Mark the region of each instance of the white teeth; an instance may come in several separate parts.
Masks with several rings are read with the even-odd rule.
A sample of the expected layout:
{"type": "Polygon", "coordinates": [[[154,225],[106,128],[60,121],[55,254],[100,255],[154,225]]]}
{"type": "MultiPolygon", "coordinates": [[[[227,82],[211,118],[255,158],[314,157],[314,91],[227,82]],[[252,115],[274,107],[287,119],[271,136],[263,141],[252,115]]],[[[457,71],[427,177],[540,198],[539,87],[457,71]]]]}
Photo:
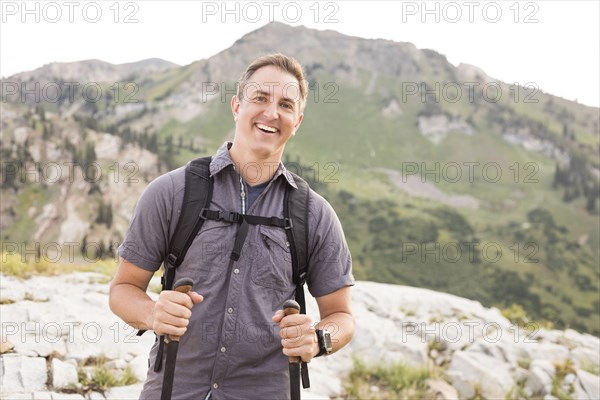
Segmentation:
{"type": "Polygon", "coordinates": [[[275,133],[276,131],[277,133],[277,129],[261,124],[257,124],[257,127],[263,130],[264,130],[275,133]]]}

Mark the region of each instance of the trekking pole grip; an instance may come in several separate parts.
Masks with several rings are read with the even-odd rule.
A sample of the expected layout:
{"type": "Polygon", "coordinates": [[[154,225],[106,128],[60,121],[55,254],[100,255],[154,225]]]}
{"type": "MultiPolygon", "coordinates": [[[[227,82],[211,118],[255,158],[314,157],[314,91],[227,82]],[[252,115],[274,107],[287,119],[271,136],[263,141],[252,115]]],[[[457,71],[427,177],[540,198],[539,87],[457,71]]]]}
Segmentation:
{"type": "MultiPolygon", "coordinates": [[[[300,310],[300,307],[298,303],[294,300],[288,300],[284,303],[283,308],[284,314],[285,316],[295,314],[299,314],[300,310]]],[[[301,361],[300,357],[296,356],[289,356],[288,359],[289,363],[298,363],[301,361]]]]}
{"type": "MultiPolygon", "coordinates": [[[[174,290],[181,293],[187,293],[192,290],[193,286],[193,280],[190,278],[184,277],[179,279],[175,282],[173,286],[173,290],[174,290]]],[[[179,341],[181,337],[172,335],[167,335],[169,341],[179,341]]]]}

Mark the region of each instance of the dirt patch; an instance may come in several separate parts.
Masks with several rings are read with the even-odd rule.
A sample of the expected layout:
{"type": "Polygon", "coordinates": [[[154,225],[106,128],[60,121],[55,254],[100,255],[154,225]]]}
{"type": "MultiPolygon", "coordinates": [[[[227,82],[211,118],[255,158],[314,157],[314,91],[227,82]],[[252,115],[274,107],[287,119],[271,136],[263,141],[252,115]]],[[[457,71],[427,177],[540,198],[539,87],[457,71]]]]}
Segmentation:
{"type": "Polygon", "coordinates": [[[376,168],[374,170],[385,174],[396,187],[402,190],[411,196],[429,199],[454,207],[474,209],[478,209],[480,204],[479,200],[472,196],[466,195],[449,194],[444,192],[432,183],[428,182],[422,181],[420,177],[412,175],[403,177],[401,172],[393,169],[381,168],[376,168]]]}

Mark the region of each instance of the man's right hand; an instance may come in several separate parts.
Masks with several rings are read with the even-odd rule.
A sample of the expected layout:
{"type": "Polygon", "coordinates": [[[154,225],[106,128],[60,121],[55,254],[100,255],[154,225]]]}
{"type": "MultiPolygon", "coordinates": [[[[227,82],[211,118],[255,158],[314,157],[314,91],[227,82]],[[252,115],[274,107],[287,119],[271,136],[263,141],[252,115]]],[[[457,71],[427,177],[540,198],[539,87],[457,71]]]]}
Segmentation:
{"type": "Polygon", "coordinates": [[[145,270],[131,263],[121,257],[115,277],[111,283],[109,294],[109,303],[111,310],[128,324],[136,329],[153,330],[159,335],[166,334],[177,336],[183,335],[188,325],[193,305],[202,302],[204,297],[194,292],[182,293],[175,291],[163,291],[157,301],[153,301],[146,292],[154,272],[145,270]]]}
{"type": "Polygon", "coordinates": [[[182,293],[172,290],[166,290],[161,292],[157,301],[155,302],[152,314],[151,329],[159,335],[181,336],[186,332],[192,312],[191,310],[194,304],[197,304],[203,301],[203,296],[195,292],[182,293]]]}

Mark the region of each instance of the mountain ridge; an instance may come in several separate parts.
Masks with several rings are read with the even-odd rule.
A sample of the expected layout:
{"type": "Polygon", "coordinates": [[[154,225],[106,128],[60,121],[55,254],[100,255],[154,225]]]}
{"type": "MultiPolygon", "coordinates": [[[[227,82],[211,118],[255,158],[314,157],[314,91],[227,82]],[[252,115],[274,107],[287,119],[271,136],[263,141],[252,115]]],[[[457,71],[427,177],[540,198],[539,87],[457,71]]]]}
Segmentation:
{"type": "Polygon", "coordinates": [[[132,74],[157,72],[171,68],[180,67],[176,64],[159,58],[150,58],[132,62],[116,64],[97,59],[91,59],[69,62],[55,62],[49,63],[30,71],[25,71],[14,74],[6,78],[6,81],[12,81],[16,80],[25,81],[36,79],[42,82],[46,81],[49,82],[58,77],[84,82],[116,82],[132,74]]]}

